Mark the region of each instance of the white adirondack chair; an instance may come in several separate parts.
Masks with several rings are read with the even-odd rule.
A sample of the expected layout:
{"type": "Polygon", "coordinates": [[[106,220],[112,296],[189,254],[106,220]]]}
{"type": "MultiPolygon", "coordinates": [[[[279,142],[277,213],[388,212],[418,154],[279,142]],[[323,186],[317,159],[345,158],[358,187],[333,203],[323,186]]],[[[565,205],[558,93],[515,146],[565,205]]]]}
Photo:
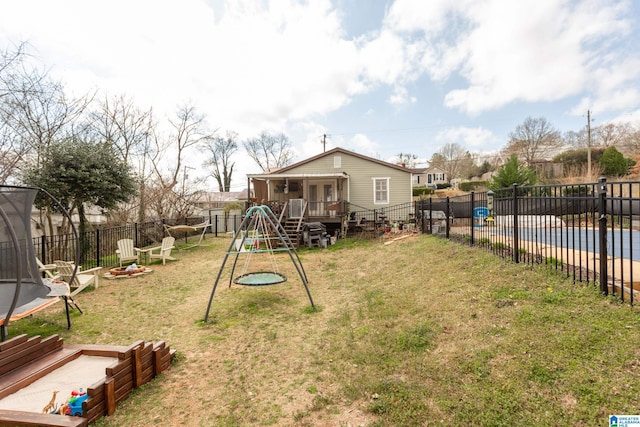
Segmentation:
{"type": "Polygon", "coordinates": [[[85,270],[78,266],[75,277],[71,280],[74,268],[74,263],[65,261],[56,260],[55,262],[59,275],[59,279],[69,284],[71,291],[70,296],[74,296],[92,284],[97,290],[99,283],[99,273],[102,269],[102,267],[97,267],[85,270]]]}
{"type": "Polygon", "coordinates": [[[122,239],[117,241],[118,248],[116,251],[119,261],[120,267],[122,267],[124,263],[134,262],[138,260],[140,249],[135,247],[132,239],[122,239]]]}
{"type": "Polygon", "coordinates": [[[166,260],[175,260],[175,258],[171,256],[171,252],[174,248],[175,238],[171,236],[166,236],[168,237],[164,237],[160,246],[147,249],[150,259],[162,259],[163,265],[166,264],[166,260]]]}

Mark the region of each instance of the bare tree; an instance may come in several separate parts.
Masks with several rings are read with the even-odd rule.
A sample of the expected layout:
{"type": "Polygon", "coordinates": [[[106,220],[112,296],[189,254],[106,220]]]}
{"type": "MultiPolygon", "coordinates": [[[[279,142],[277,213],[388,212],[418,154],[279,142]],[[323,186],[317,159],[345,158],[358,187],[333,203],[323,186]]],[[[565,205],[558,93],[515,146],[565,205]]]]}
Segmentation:
{"type": "Polygon", "coordinates": [[[163,138],[155,134],[153,140],[155,145],[155,149],[151,159],[153,168],[163,188],[172,189],[179,183],[179,179],[187,153],[191,147],[195,147],[214,136],[215,132],[210,131],[206,125],[205,116],[198,113],[193,105],[188,105],[179,106],[175,118],[168,120],[172,128],[172,134],[167,138],[163,138]],[[171,156],[171,161],[169,165],[168,173],[163,173],[163,167],[167,164],[162,162],[167,156],[171,156]]]}
{"type": "Polygon", "coordinates": [[[558,131],[544,117],[535,118],[531,117],[527,117],[523,123],[518,125],[514,131],[510,134],[510,140],[505,150],[509,154],[515,154],[529,165],[536,161],[544,159],[553,155],[562,145],[562,140],[558,131]]]}
{"type": "Polygon", "coordinates": [[[169,120],[172,130],[170,134],[166,137],[156,132],[152,135],[152,148],[150,152],[150,160],[153,171],[153,179],[148,179],[151,184],[147,189],[149,197],[150,208],[154,210],[156,217],[165,217],[186,218],[192,213],[194,203],[201,192],[197,189],[198,182],[188,180],[188,173],[189,166],[184,163],[190,151],[215,135],[215,131],[210,131],[206,124],[205,116],[198,113],[193,105],[185,105],[179,107],[175,118],[169,120]]]}
{"type": "Polygon", "coordinates": [[[243,142],[248,155],[254,160],[263,171],[267,171],[283,167],[291,163],[294,157],[289,138],[283,133],[272,135],[263,130],[258,138],[249,139],[243,142]]]}
{"type": "Polygon", "coordinates": [[[104,141],[112,146],[120,156],[132,169],[137,178],[139,197],[135,202],[123,203],[110,211],[110,216],[122,222],[130,222],[137,217],[137,222],[143,222],[146,218],[146,184],[149,177],[147,161],[151,147],[151,136],[154,132],[155,126],[152,109],[142,110],[135,106],[133,101],[122,96],[105,97],[97,109],[89,114],[90,121],[87,127],[87,132],[92,135],[94,140],[104,141]]]}
{"type": "Polygon", "coordinates": [[[21,138],[20,129],[15,122],[13,110],[15,102],[14,90],[24,87],[24,81],[27,74],[23,62],[26,55],[26,44],[22,43],[13,50],[8,48],[0,53],[0,183],[6,183],[15,177],[31,147],[21,138]]]}
{"type": "Polygon", "coordinates": [[[17,140],[17,144],[24,150],[36,153],[37,162],[41,153],[54,141],[72,137],[76,131],[74,126],[82,116],[92,99],[90,95],[75,99],[69,99],[66,95],[62,83],[50,80],[47,75],[35,70],[24,72],[21,78],[11,79],[6,92],[2,99],[2,113],[3,125],[9,128],[17,140]]]}
{"type": "MultiPolygon", "coordinates": [[[[0,101],[0,139],[9,153],[4,159],[2,175],[5,181],[16,177],[29,168],[38,168],[46,158],[48,148],[57,142],[75,137],[78,131],[77,126],[92,98],[89,94],[73,100],[66,96],[62,83],[50,79],[46,72],[33,68],[27,68],[22,59],[25,54],[22,45],[17,53],[4,55],[2,71],[0,78],[2,87],[0,101]]],[[[41,211],[41,222],[46,222],[49,235],[55,235],[58,231],[53,225],[51,214],[51,206],[45,205],[41,211]]],[[[63,221],[62,230],[69,225],[63,221]]]]}
{"type": "Polygon", "coordinates": [[[396,157],[396,163],[403,165],[408,168],[415,168],[418,158],[418,156],[414,154],[403,153],[399,153],[396,157]]]}
{"type": "Polygon", "coordinates": [[[569,131],[565,132],[562,136],[563,144],[568,147],[580,148],[584,148],[588,146],[588,139],[587,130],[583,129],[579,131],[569,131]]]}
{"type": "Polygon", "coordinates": [[[457,143],[446,143],[436,154],[435,152],[430,161],[430,166],[436,167],[445,172],[448,181],[465,176],[470,171],[474,164],[473,158],[469,151],[457,143]]]}
{"type": "Polygon", "coordinates": [[[632,125],[632,129],[627,140],[624,145],[624,152],[627,153],[631,152],[632,153],[640,153],[640,125],[636,125],[634,128],[632,125]]]}
{"type": "Polygon", "coordinates": [[[19,143],[19,141],[12,129],[7,126],[2,126],[0,123],[0,183],[11,183],[15,178],[16,173],[20,168],[20,164],[28,152],[28,147],[19,143]]]}
{"type": "Polygon", "coordinates": [[[9,95],[11,88],[15,85],[14,80],[22,80],[23,70],[23,61],[27,55],[26,51],[27,43],[22,43],[12,48],[7,48],[3,51],[0,51],[0,99],[5,96],[9,95]]]}
{"type": "Polygon", "coordinates": [[[122,96],[106,97],[100,104],[99,109],[90,114],[91,122],[91,129],[101,140],[109,143],[117,150],[124,161],[129,162],[132,156],[141,156],[145,154],[149,139],[154,127],[152,109],[142,110],[135,106],[132,100],[122,96]]]}
{"type": "Polygon", "coordinates": [[[628,139],[632,133],[632,129],[630,125],[625,123],[610,123],[593,128],[592,142],[593,141],[592,145],[606,147],[623,145],[628,139]]]}
{"type": "Polygon", "coordinates": [[[238,133],[231,131],[227,131],[225,137],[217,136],[206,140],[202,143],[201,148],[208,156],[204,163],[205,167],[210,170],[211,176],[217,181],[220,192],[229,192],[230,190],[232,175],[235,163],[231,161],[231,157],[238,149],[238,145],[237,141],[238,133]]]}

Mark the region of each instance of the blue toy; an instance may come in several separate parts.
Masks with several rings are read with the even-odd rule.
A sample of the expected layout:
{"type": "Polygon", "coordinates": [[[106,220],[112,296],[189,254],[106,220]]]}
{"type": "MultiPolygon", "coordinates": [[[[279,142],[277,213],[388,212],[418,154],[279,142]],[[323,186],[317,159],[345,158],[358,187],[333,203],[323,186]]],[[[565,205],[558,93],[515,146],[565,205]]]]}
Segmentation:
{"type": "Polygon", "coordinates": [[[82,403],[88,398],[88,394],[80,387],[79,391],[73,391],[71,396],[68,401],[69,410],[67,413],[67,415],[75,416],[78,415],[82,416],[83,414],[82,403]]]}

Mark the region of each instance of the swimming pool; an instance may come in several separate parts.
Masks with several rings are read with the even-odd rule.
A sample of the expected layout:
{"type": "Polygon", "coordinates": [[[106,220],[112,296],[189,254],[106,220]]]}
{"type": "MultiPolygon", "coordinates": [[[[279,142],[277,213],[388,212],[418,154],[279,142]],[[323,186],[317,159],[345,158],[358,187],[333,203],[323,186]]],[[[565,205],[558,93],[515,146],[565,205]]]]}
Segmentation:
{"type": "MultiPolygon", "coordinates": [[[[562,227],[560,228],[519,228],[518,237],[521,240],[531,241],[554,246],[597,253],[600,251],[599,229],[586,228],[562,227]]],[[[607,253],[617,258],[624,258],[636,261],[640,261],[640,230],[618,229],[607,229],[607,253]]],[[[503,228],[494,231],[498,234],[501,234],[513,237],[514,232],[512,228],[503,228]]]]}

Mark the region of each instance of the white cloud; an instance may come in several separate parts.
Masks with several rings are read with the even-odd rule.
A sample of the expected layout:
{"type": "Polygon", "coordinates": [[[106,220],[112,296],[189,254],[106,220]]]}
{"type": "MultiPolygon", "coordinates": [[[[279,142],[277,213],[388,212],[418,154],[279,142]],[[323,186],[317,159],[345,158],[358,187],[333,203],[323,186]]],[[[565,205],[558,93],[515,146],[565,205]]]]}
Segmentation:
{"type": "Polygon", "coordinates": [[[640,109],[637,109],[621,114],[609,121],[612,123],[621,124],[629,124],[635,129],[640,131],[640,109]]]}
{"type": "Polygon", "coordinates": [[[338,144],[340,146],[345,147],[350,150],[367,156],[375,158],[379,158],[380,148],[381,148],[379,144],[371,140],[364,134],[359,133],[346,140],[342,143],[338,144]]]}
{"type": "MultiPolygon", "coordinates": [[[[631,23],[626,14],[629,9],[629,3],[606,0],[579,1],[531,0],[514,2],[510,0],[460,1],[437,0],[425,2],[406,0],[398,0],[391,7],[385,21],[386,29],[402,37],[406,44],[423,47],[418,67],[433,79],[442,81],[455,75],[462,76],[469,85],[448,91],[444,102],[447,107],[474,114],[497,109],[515,101],[538,102],[559,100],[585,91],[598,93],[598,98],[611,97],[631,83],[639,84],[640,68],[633,65],[639,58],[625,59],[614,43],[627,36],[631,23]],[[601,59],[605,53],[609,58],[604,64],[601,59]],[[596,78],[602,72],[607,78],[596,78]]],[[[416,73],[412,64],[405,64],[403,69],[416,73]]],[[[618,108],[611,101],[606,108],[618,108]]]]}
{"type": "Polygon", "coordinates": [[[403,86],[395,86],[392,94],[389,99],[389,104],[399,107],[408,104],[412,104],[417,101],[416,97],[410,96],[408,90],[403,86]]]}
{"type": "Polygon", "coordinates": [[[486,129],[478,127],[474,128],[462,127],[457,127],[455,128],[449,128],[442,131],[437,134],[436,139],[443,143],[455,143],[464,146],[474,148],[482,148],[496,142],[496,139],[492,132],[486,129]]]}
{"type": "Polygon", "coordinates": [[[296,152],[296,157],[294,162],[300,161],[306,158],[316,155],[322,151],[324,140],[326,145],[325,149],[328,150],[334,147],[331,135],[327,135],[328,132],[325,126],[314,121],[307,120],[294,123],[289,129],[289,135],[296,152]]]}
{"type": "Polygon", "coordinates": [[[169,1],[134,1],[114,0],[107,3],[76,1],[56,2],[28,0],[5,6],[0,18],[1,38],[28,38],[39,51],[40,59],[76,93],[83,93],[93,87],[112,94],[133,93],[138,104],[153,106],[155,110],[170,115],[178,103],[190,100],[208,115],[212,123],[235,129],[245,134],[254,134],[266,128],[279,131],[290,121],[335,110],[349,102],[351,96],[364,90],[358,80],[359,68],[355,43],[341,38],[344,32],[336,14],[327,0],[301,4],[295,1],[277,1],[266,3],[247,1],[226,1],[222,17],[216,17],[212,9],[201,0],[169,1]],[[20,30],[20,24],[33,19],[28,33],[20,30]]]}
{"type": "Polygon", "coordinates": [[[396,34],[388,31],[383,31],[375,38],[362,45],[359,55],[359,60],[362,66],[365,79],[369,82],[378,83],[383,83],[389,85],[400,79],[408,72],[407,68],[410,64],[407,59],[404,44],[404,40],[396,34]]]}
{"type": "MultiPolygon", "coordinates": [[[[242,140],[263,131],[284,132],[291,138],[299,160],[321,152],[320,135],[332,131],[326,119],[360,95],[370,93],[371,106],[352,108],[359,116],[348,126],[357,126],[385,113],[385,105],[374,104],[381,98],[399,111],[390,121],[428,113],[443,123],[458,123],[462,113],[474,115],[506,106],[518,107],[570,98],[578,104],[568,112],[581,116],[588,109],[613,112],[636,110],[640,100],[640,58],[630,10],[633,4],[625,0],[396,0],[390,3],[380,28],[353,39],[347,36],[348,16],[340,10],[342,1],[318,0],[180,0],[112,0],[108,2],[77,0],[23,0],[3,3],[0,18],[0,44],[29,40],[37,55],[35,59],[77,95],[97,88],[111,95],[127,94],[142,108],[153,108],[158,121],[173,113],[178,104],[190,101],[206,116],[212,128],[234,129],[242,140]],[[385,99],[374,91],[392,92],[385,99]],[[449,111],[438,111],[443,103],[449,111]]],[[[327,147],[343,146],[376,158],[393,151],[416,152],[425,141],[414,138],[413,146],[404,146],[405,134],[391,142],[383,136],[374,141],[363,132],[352,138],[330,136],[327,147]]],[[[462,126],[440,132],[442,136],[475,148],[502,143],[489,130],[462,126]]],[[[250,169],[250,160],[239,156],[238,162],[250,169]]],[[[361,18],[369,17],[364,5],[361,18]]],[[[339,124],[349,123],[342,116],[339,124]]]]}

